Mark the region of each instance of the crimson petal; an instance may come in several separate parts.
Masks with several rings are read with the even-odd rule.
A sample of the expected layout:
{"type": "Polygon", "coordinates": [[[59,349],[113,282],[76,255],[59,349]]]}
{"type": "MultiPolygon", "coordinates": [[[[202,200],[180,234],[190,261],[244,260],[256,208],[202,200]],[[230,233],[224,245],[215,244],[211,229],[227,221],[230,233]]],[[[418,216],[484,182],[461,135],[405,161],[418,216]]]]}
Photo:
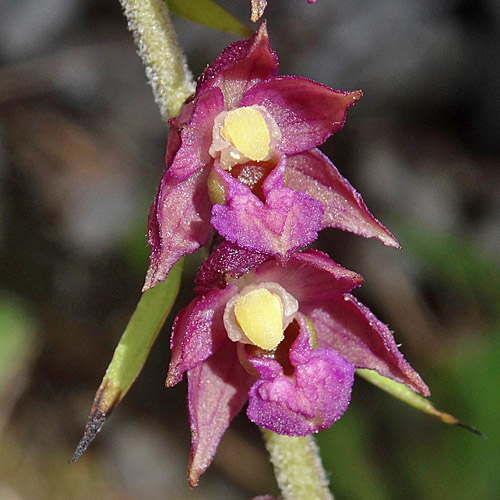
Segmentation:
{"type": "Polygon", "coordinates": [[[319,301],[327,300],[349,292],[362,283],[363,279],[359,274],[344,268],[330,259],[328,255],[315,249],[309,249],[302,252],[297,252],[292,255],[286,265],[286,270],[275,260],[269,260],[258,267],[255,272],[256,279],[261,282],[274,282],[278,283],[297,299],[300,304],[311,302],[315,303],[319,301]]]}
{"type": "Polygon", "coordinates": [[[265,21],[260,25],[256,34],[247,40],[231,43],[212,64],[208,66],[198,80],[196,93],[198,94],[208,88],[217,86],[223,91],[227,110],[237,106],[246,91],[257,82],[278,75],[278,61],[276,55],[270,46],[265,21]]]}
{"type": "Polygon", "coordinates": [[[215,354],[207,360],[188,372],[188,405],[192,438],[192,444],[188,476],[190,486],[195,488],[200,477],[210,464],[220,440],[233,418],[237,415],[248,398],[248,391],[255,378],[249,375],[239,363],[236,352],[237,344],[227,340],[215,354]]]}
{"type": "Polygon", "coordinates": [[[300,304],[301,312],[311,319],[316,329],[318,336],[318,346],[332,348],[358,368],[366,368],[375,370],[382,375],[406,384],[414,390],[426,396],[430,394],[429,390],[418,374],[404,358],[400,352],[392,334],[388,327],[374,316],[367,307],[360,303],[352,295],[347,294],[316,304],[310,303],[300,304]]]}
{"type": "Polygon", "coordinates": [[[180,381],[184,372],[191,369],[215,353],[227,337],[226,331],[223,324],[223,316],[226,303],[237,291],[236,287],[229,285],[224,290],[218,289],[212,290],[206,295],[197,297],[177,315],[173,327],[170,345],[172,355],[166,382],[166,386],[173,386],[180,381]]]}
{"type": "Polygon", "coordinates": [[[361,236],[369,238],[379,238],[385,245],[400,248],[399,243],[395,238],[368,210],[361,196],[339,172],[326,156],[316,149],[288,157],[287,161],[288,177],[288,187],[299,190],[318,200],[323,204],[324,212],[322,223],[322,228],[331,227],[349,231],[361,236]]]}
{"type": "Polygon", "coordinates": [[[202,246],[206,244],[213,231],[210,225],[211,204],[207,192],[207,169],[201,169],[183,182],[173,178],[168,171],[163,175],[155,201],[151,208],[148,221],[148,242],[151,248],[150,263],[144,284],[143,291],[153,287],[157,283],[164,280],[172,266],[181,256],[192,253],[202,246]]]}
{"type": "Polygon", "coordinates": [[[245,95],[241,101],[240,106],[260,105],[265,107],[275,120],[283,136],[276,146],[280,151],[286,154],[293,154],[308,150],[321,144],[330,136],[343,126],[348,108],[363,96],[361,91],[347,92],[335,90],[308,79],[296,76],[286,76],[273,78],[255,84],[245,95]]]}
{"type": "Polygon", "coordinates": [[[195,294],[205,294],[215,288],[224,288],[226,285],[226,277],[238,278],[250,271],[268,259],[267,255],[256,252],[240,247],[232,242],[224,241],[214,251],[201,266],[199,271],[196,276],[195,294]]]}
{"type": "Polygon", "coordinates": [[[171,175],[179,179],[185,179],[211,161],[209,150],[212,140],[213,125],[216,117],[220,112],[224,111],[224,98],[220,89],[213,88],[208,90],[197,98],[195,102],[192,114],[188,122],[182,125],[182,129],[180,132],[181,143],[169,169],[171,175]]]}

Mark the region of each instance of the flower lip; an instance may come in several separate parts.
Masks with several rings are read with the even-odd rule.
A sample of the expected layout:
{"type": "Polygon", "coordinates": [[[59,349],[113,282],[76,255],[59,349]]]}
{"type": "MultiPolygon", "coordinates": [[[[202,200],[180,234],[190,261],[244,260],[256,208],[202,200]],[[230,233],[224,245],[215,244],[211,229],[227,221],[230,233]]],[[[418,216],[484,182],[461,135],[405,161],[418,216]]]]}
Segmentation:
{"type": "Polygon", "coordinates": [[[227,303],[224,312],[223,320],[226,331],[230,340],[258,346],[266,350],[273,349],[283,340],[285,330],[294,318],[298,310],[298,301],[277,283],[269,282],[249,284],[240,283],[241,288],[239,293],[233,296],[227,303]],[[272,326],[268,328],[266,324],[270,317],[272,326]]]}

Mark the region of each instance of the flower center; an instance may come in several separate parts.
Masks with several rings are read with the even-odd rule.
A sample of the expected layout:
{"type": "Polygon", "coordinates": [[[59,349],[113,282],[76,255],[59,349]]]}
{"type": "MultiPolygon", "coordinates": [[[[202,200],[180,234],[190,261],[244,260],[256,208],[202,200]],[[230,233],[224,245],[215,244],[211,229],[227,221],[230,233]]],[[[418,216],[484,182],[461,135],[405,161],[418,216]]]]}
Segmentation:
{"type": "Polygon", "coordinates": [[[261,288],[250,292],[238,299],[234,306],[234,311],[236,323],[243,331],[247,338],[254,344],[264,349],[269,350],[275,348],[283,338],[283,330],[282,321],[283,307],[280,298],[265,288],[261,288]]]}
{"type": "Polygon", "coordinates": [[[270,135],[268,127],[261,113],[256,109],[252,107],[242,107],[230,111],[226,116],[220,131],[222,137],[229,142],[247,158],[254,161],[262,161],[269,154],[270,140],[270,135]]]}
{"type": "MultiPolygon", "coordinates": [[[[243,287],[240,292],[229,300],[224,311],[224,324],[229,337],[233,341],[253,345],[265,350],[272,350],[284,339],[284,331],[294,318],[298,308],[298,301],[278,284],[271,282],[252,284],[243,287]]],[[[235,280],[241,282],[235,284],[245,285],[239,280],[235,280]]]]}
{"type": "Polygon", "coordinates": [[[270,159],[278,142],[281,138],[281,133],[274,119],[263,106],[253,105],[222,112],[215,118],[212,136],[212,143],[209,149],[210,155],[214,158],[218,158],[221,167],[226,170],[230,170],[232,166],[249,162],[262,162],[270,159]]]}

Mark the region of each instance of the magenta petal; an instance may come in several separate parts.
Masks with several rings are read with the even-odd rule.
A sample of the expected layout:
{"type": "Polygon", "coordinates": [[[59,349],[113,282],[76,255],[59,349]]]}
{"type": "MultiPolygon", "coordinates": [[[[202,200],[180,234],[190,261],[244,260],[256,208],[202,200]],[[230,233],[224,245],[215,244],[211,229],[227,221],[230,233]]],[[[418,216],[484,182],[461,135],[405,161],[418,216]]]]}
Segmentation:
{"type": "Polygon", "coordinates": [[[354,376],[354,367],[334,351],[330,349],[311,350],[307,332],[303,318],[299,316],[300,324],[300,334],[292,345],[289,356],[294,369],[293,377],[284,375],[281,367],[276,360],[266,358],[249,358],[262,377],[250,388],[247,415],[256,424],[280,434],[295,436],[301,436],[327,428],[343,415],[349,404],[354,376]]]}
{"type": "Polygon", "coordinates": [[[166,382],[166,386],[173,386],[180,381],[184,372],[194,367],[205,360],[215,352],[227,338],[227,334],[223,324],[223,315],[227,301],[237,292],[237,288],[228,284],[224,290],[216,289],[211,291],[205,296],[198,296],[184,309],[179,313],[174,322],[170,346],[172,355],[166,382]]]}
{"type": "Polygon", "coordinates": [[[344,268],[332,260],[326,253],[313,249],[309,249],[302,252],[294,252],[290,257],[285,268],[279,261],[270,258],[264,254],[245,249],[231,242],[225,241],[218,246],[202,265],[196,277],[195,293],[202,294],[216,288],[224,288],[226,284],[226,277],[238,278],[255,268],[255,277],[258,282],[274,282],[278,283],[287,290],[301,303],[322,301],[349,292],[362,283],[363,279],[359,274],[344,268]]]}
{"type": "Polygon", "coordinates": [[[237,345],[228,339],[214,355],[207,360],[188,372],[188,404],[192,437],[192,445],[188,476],[191,488],[196,486],[199,478],[210,464],[216,451],[219,441],[232,420],[237,415],[248,398],[248,391],[255,378],[249,375],[239,363],[236,352],[237,345]]]}
{"type": "Polygon", "coordinates": [[[276,165],[272,171],[268,174],[264,181],[262,185],[262,189],[264,196],[268,196],[271,191],[285,187],[285,182],[287,174],[287,157],[283,154],[276,154],[278,160],[276,165]]]}
{"type": "Polygon", "coordinates": [[[285,76],[270,79],[256,84],[247,92],[241,101],[240,106],[260,105],[264,106],[274,118],[283,136],[276,147],[282,152],[288,154],[298,153],[320,145],[330,136],[343,126],[348,108],[362,96],[361,91],[349,92],[338,91],[304,78],[295,76],[285,76]]]}
{"type": "Polygon", "coordinates": [[[361,196],[339,172],[326,156],[316,149],[288,157],[287,165],[288,171],[288,187],[305,192],[310,196],[322,202],[324,210],[324,214],[322,222],[322,228],[331,227],[342,229],[369,238],[379,238],[385,245],[399,248],[399,243],[394,237],[368,210],[361,196]]]}
{"type": "Polygon", "coordinates": [[[429,390],[418,374],[404,358],[400,352],[392,334],[388,327],[374,316],[367,307],[360,303],[351,295],[346,295],[317,304],[301,304],[301,312],[310,318],[314,324],[318,335],[319,347],[328,347],[335,350],[358,368],[366,368],[375,370],[382,375],[403,383],[426,396],[430,394],[429,390]]]}
{"type": "Polygon", "coordinates": [[[150,263],[143,289],[145,291],[166,278],[171,267],[181,256],[192,253],[206,243],[213,231],[210,224],[211,205],[207,190],[207,179],[208,171],[200,170],[184,181],[175,180],[167,171],[161,180],[159,190],[149,215],[148,224],[148,242],[151,248],[150,263]]]}
{"type": "Polygon", "coordinates": [[[237,278],[250,271],[268,259],[269,257],[263,254],[246,249],[238,246],[232,242],[224,241],[214,251],[200,267],[200,269],[196,276],[195,294],[204,294],[215,288],[224,288],[226,285],[226,277],[237,278]]]}
{"type": "Polygon", "coordinates": [[[359,274],[344,268],[330,259],[328,255],[315,249],[309,249],[302,252],[295,252],[290,258],[285,268],[275,260],[269,260],[258,267],[255,272],[256,279],[260,282],[274,282],[278,283],[296,298],[301,304],[326,300],[332,297],[337,297],[341,294],[347,293],[362,283],[363,279],[359,274]]]}
{"type": "Polygon", "coordinates": [[[191,118],[194,107],[194,101],[192,100],[186,103],[185,103],[178,115],[168,120],[170,127],[170,131],[168,139],[166,155],[166,162],[167,168],[170,166],[181,144],[180,133],[182,129],[191,118]]]}
{"type": "Polygon", "coordinates": [[[265,21],[260,25],[256,34],[247,40],[238,41],[229,45],[222,53],[203,73],[198,81],[197,94],[210,87],[217,86],[223,91],[227,110],[237,106],[245,92],[257,82],[278,75],[278,61],[276,55],[270,47],[265,21]]]}
{"type": "Polygon", "coordinates": [[[169,170],[172,176],[182,180],[188,177],[208,163],[211,159],[209,150],[212,140],[213,125],[216,116],[224,110],[224,98],[221,90],[217,88],[213,88],[200,95],[195,101],[194,109],[191,118],[182,128],[180,134],[181,144],[170,166],[169,170]]]}
{"type": "Polygon", "coordinates": [[[272,190],[267,196],[265,203],[252,193],[248,187],[233,178],[225,172],[221,172],[228,184],[227,199],[227,205],[213,205],[211,223],[224,238],[246,248],[271,255],[281,259],[286,259],[289,253],[316,240],[322,217],[322,207],[320,203],[301,192],[297,192],[286,187],[272,190]]]}

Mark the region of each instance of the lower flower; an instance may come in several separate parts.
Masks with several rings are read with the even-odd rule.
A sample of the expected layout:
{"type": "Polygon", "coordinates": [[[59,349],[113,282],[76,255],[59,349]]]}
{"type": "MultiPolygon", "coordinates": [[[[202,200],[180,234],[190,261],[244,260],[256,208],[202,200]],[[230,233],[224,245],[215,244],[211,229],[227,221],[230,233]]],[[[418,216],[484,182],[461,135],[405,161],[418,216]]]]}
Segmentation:
{"type": "Polygon", "coordinates": [[[192,436],[192,447],[189,471],[189,482],[193,487],[211,462],[221,437],[231,422],[248,400],[247,416],[256,424],[279,434],[302,436],[330,427],[346,410],[350,400],[355,368],[368,368],[407,385],[415,391],[428,395],[428,388],[400,353],[389,329],[351,295],[351,290],[362,283],[361,276],[338,265],[322,252],[310,250],[294,254],[285,265],[273,258],[223,242],[201,267],[196,279],[197,297],[178,314],[174,324],[171,342],[172,356],[165,385],[172,386],[180,381],[184,372],[188,374],[188,402],[192,436]]]}

